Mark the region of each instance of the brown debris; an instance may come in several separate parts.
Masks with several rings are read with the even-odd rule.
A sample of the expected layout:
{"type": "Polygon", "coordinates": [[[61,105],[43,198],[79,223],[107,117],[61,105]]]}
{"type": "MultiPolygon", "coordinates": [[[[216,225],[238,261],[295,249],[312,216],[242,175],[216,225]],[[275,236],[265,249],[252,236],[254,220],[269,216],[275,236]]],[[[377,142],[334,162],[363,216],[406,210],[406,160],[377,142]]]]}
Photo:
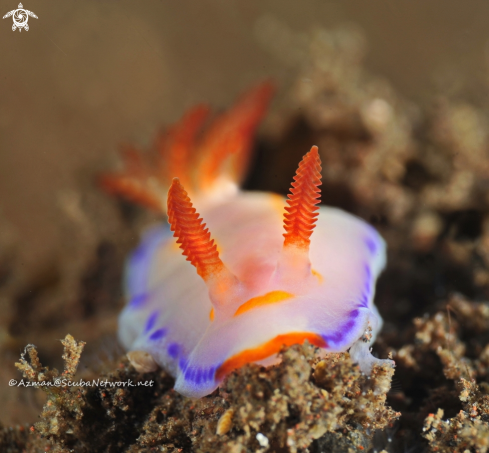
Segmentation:
{"type": "MultiPolygon", "coordinates": [[[[435,353],[439,360],[445,377],[455,383],[455,389],[462,406],[453,417],[444,417],[444,411],[441,407],[426,415],[422,434],[428,441],[432,451],[451,453],[456,452],[474,451],[485,453],[489,448],[489,398],[487,382],[489,376],[485,361],[487,356],[484,335],[489,333],[487,304],[470,302],[459,295],[454,295],[447,304],[448,310],[439,312],[430,317],[415,320],[416,331],[413,344],[405,346],[396,354],[397,363],[402,367],[419,369],[426,365],[426,356],[429,351],[435,353]],[[479,357],[471,358],[466,356],[466,344],[460,339],[466,329],[478,331],[481,345],[473,344],[481,353],[479,357]]],[[[446,405],[448,401],[442,394],[438,399],[433,391],[432,399],[446,405]]]]}
{"type": "MultiPolygon", "coordinates": [[[[275,367],[265,368],[255,365],[246,366],[231,374],[219,390],[204,398],[193,400],[184,397],[171,390],[171,382],[164,373],[148,375],[155,378],[155,388],[148,388],[152,395],[144,406],[150,413],[141,412],[141,397],[137,397],[140,387],[127,388],[87,386],[80,388],[42,386],[49,396],[39,422],[32,428],[49,442],[53,451],[91,452],[104,447],[106,451],[118,451],[122,448],[129,452],[149,451],[158,447],[159,451],[236,452],[283,450],[293,452],[302,451],[327,433],[336,433],[342,441],[357,447],[370,448],[374,431],[392,424],[400,415],[385,405],[393,370],[390,366],[375,366],[371,377],[364,376],[351,361],[347,353],[329,355],[319,359],[317,347],[306,345],[292,347],[282,352],[282,362],[275,367]]],[[[31,363],[26,362],[23,354],[18,367],[31,382],[46,383],[60,378],[73,379],[83,345],[68,335],[64,341],[65,372],[61,375],[55,370],[50,371],[42,366],[32,345],[27,348],[31,363]]],[[[136,380],[137,373],[126,363],[121,363],[118,371],[108,374],[107,379],[112,382],[132,379],[136,380]]]]}
{"type": "Polygon", "coordinates": [[[382,429],[400,416],[385,405],[385,399],[393,372],[391,367],[376,367],[370,379],[363,376],[346,354],[332,354],[321,360],[316,355],[316,348],[309,346],[294,346],[282,352],[282,361],[280,365],[266,369],[256,365],[248,365],[231,374],[218,391],[208,397],[194,401],[175,395],[165,395],[163,404],[155,409],[144,428],[145,433],[138,439],[139,447],[165,445],[166,451],[176,448],[175,441],[185,433],[192,447],[192,451],[201,452],[221,451],[226,452],[271,451],[302,451],[326,433],[340,432],[340,437],[357,435],[356,443],[369,447],[374,429],[382,429]],[[367,435],[364,428],[372,433],[367,435]]]}
{"type": "Polygon", "coordinates": [[[217,435],[221,436],[228,433],[232,427],[232,420],[234,413],[234,409],[230,408],[225,411],[219,419],[217,424],[216,433],[217,435]]]}
{"type": "MultiPolygon", "coordinates": [[[[172,385],[172,381],[162,371],[157,382],[154,374],[147,374],[143,381],[138,373],[130,369],[127,362],[120,362],[117,369],[99,377],[96,381],[75,379],[75,375],[85,343],[75,341],[70,334],[62,341],[64,348],[63,358],[65,366],[62,373],[42,366],[39,360],[37,351],[33,345],[28,345],[20,360],[16,365],[30,383],[47,393],[48,398],[41,415],[41,420],[31,427],[30,431],[44,440],[42,445],[54,452],[76,451],[81,452],[104,451],[118,451],[137,437],[136,419],[144,419],[150,409],[144,403],[150,405],[153,399],[158,396],[162,388],[168,390],[172,385]],[[131,387],[120,384],[131,382],[131,387]],[[25,359],[26,352],[29,356],[30,362],[25,359]]],[[[28,451],[44,451],[32,445],[28,451]]]]}
{"type": "Polygon", "coordinates": [[[130,363],[135,369],[138,373],[147,373],[156,371],[158,368],[158,366],[151,355],[144,351],[129,351],[126,355],[130,363]]]}

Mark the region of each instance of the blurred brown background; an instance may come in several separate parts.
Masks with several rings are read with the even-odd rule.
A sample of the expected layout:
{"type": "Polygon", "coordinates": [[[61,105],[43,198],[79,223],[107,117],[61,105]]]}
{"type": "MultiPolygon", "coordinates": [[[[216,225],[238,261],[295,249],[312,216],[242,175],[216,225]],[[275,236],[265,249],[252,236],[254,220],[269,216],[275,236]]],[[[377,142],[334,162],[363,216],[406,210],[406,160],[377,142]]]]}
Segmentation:
{"type": "MultiPolygon", "coordinates": [[[[288,63],[269,52],[260,37],[260,28],[271,18],[298,32],[321,26],[335,26],[346,23],[357,24],[365,34],[369,50],[366,64],[370,70],[385,77],[406,97],[421,98],[438,90],[455,93],[463,86],[480,96],[486,81],[489,5],[486,1],[432,0],[428,2],[407,0],[331,1],[254,0],[108,1],[53,1],[25,0],[24,8],[33,11],[40,19],[29,18],[29,32],[12,32],[12,18],[0,21],[0,219],[9,244],[13,238],[20,249],[23,266],[29,271],[55,259],[67,244],[77,240],[76,225],[59,219],[67,217],[66,206],[73,205],[71,195],[98,171],[114,165],[117,146],[125,141],[144,145],[150,140],[158,126],[176,120],[186,108],[197,102],[207,101],[218,108],[226,107],[240,91],[263,77],[272,76],[282,83],[292,69],[288,63]]],[[[1,0],[0,15],[17,8],[17,0],[1,0]]],[[[81,209],[70,216],[84,216],[81,209]]]]}

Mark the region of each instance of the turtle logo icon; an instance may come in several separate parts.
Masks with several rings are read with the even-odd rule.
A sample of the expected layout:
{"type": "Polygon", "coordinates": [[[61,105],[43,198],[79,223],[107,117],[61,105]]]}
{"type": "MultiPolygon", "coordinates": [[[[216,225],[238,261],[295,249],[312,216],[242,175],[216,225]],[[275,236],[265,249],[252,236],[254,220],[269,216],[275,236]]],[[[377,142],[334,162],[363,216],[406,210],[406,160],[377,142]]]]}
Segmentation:
{"type": "Polygon", "coordinates": [[[32,12],[28,10],[24,9],[22,3],[19,3],[18,8],[7,13],[3,18],[4,19],[8,17],[13,16],[13,24],[12,29],[14,32],[17,28],[20,33],[23,27],[27,31],[29,30],[28,21],[28,17],[30,16],[37,19],[38,17],[32,12]]]}

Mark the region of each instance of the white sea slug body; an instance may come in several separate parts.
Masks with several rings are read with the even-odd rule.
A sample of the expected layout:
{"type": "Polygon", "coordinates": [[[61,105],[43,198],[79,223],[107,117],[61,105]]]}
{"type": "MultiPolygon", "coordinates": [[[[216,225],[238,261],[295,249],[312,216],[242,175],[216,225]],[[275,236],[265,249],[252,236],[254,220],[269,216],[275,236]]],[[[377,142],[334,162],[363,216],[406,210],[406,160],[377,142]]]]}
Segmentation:
{"type": "MultiPolygon", "coordinates": [[[[385,265],[385,243],[375,229],[360,219],[336,208],[319,207],[320,161],[317,147],[313,147],[300,163],[288,199],[274,194],[231,190],[230,179],[217,178],[212,190],[192,193],[192,202],[180,179],[172,180],[167,199],[167,210],[170,226],[162,225],[149,230],[128,261],[126,273],[126,291],[128,302],[120,317],[119,338],[127,350],[148,352],[157,364],[168,370],[176,378],[175,389],[186,396],[201,397],[214,391],[227,374],[246,363],[254,362],[269,365],[276,362],[278,353],[283,346],[307,341],[327,351],[348,351],[367,373],[376,359],[371,356],[365,334],[370,328],[374,338],[381,326],[381,319],[373,303],[375,281],[385,265]]],[[[253,114],[256,120],[264,110],[255,108],[253,114]]],[[[255,99],[264,99],[263,90],[255,99]]],[[[252,109],[248,104],[248,117],[252,109]]]]}

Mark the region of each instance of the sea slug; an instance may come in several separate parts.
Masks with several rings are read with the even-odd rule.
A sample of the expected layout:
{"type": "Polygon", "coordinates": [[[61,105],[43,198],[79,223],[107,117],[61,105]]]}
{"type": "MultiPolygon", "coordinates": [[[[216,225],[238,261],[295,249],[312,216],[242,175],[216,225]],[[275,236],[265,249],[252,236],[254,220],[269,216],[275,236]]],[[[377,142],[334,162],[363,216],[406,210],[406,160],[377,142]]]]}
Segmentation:
{"type": "Polygon", "coordinates": [[[328,352],[348,350],[364,372],[369,373],[376,359],[370,354],[370,344],[383,323],[373,302],[376,279],[385,265],[385,243],[375,229],[361,219],[336,208],[319,207],[321,169],[318,148],[314,145],[300,162],[287,200],[277,194],[240,191],[238,183],[244,172],[255,129],[264,114],[272,92],[271,84],[264,83],[251,90],[229,111],[221,115],[205,128],[209,113],[208,107],[198,106],[185,115],[182,120],[159,137],[153,153],[125,152],[125,170],[102,177],[102,184],[106,189],[168,214],[169,226],[166,222],[149,230],[128,260],[126,272],[126,292],[128,303],[120,315],[119,338],[127,350],[141,353],[142,370],[149,371],[158,363],[176,378],[175,389],[185,396],[202,397],[216,389],[228,373],[249,362],[273,365],[282,346],[308,341],[328,352]]]}

